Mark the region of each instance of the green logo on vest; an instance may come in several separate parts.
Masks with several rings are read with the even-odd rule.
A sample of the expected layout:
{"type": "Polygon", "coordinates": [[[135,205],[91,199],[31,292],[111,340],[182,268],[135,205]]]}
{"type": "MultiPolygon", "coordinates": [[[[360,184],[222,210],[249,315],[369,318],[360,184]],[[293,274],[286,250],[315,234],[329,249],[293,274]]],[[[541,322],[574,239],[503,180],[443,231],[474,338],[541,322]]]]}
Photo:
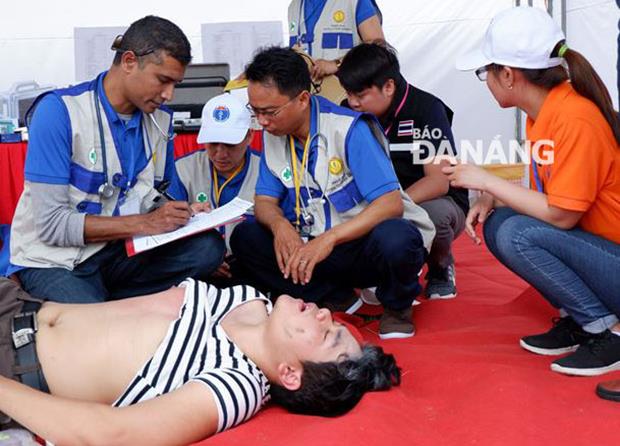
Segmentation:
{"type": "Polygon", "coordinates": [[[204,203],[207,202],[208,197],[207,196],[204,192],[199,192],[196,196],[196,201],[200,203],[204,203]]]}
{"type": "Polygon", "coordinates": [[[295,31],[296,27],[296,23],[295,21],[291,21],[289,25],[290,31],[293,32],[295,31]]]}
{"type": "Polygon", "coordinates": [[[281,171],[281,179],[285,182],[287,182],[291,181],[292,177],[292,173],[290,168],[291,167],[287,166],[281,171]]]}
{"type": "Polygon", "coordinates": [[[89,152],[88,157],[88,158],[91,163],[91,164],[95,165],[97,161],[97,153],[95,149],[94,148],[89,152]]]}

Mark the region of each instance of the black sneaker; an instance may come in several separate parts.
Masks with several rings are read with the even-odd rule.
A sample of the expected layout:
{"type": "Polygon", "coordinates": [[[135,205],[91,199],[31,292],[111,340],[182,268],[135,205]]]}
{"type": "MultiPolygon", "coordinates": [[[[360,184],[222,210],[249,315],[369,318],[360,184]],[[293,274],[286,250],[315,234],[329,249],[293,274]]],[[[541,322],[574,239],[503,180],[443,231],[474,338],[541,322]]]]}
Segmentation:
{"type": "Polygon", "coordinates": [[[426,278],[428,280],[426,288],[426,296],[430,299],[451,299],[457,296],[456,282],[455,279],[455,270],[454,263],[452,263],[447,267],[442,269],[436,270],[429,269],[426,278]]]}
{"type": "Polygon", "coordinates": [[[540,334],[523,337],[520,341],[521,347],[533,353],[544,355],[558,355],[575,351],[581,344],[586,342],[595,335],[585,332],[571,317],[553,318],[553,326],[548,332],[540,334]]]}
{"type": "Polygon", "coordinates": [[[613,334],[609,329],[599,334],[595,335],[586,343],[582,345],[572,354],[557,360],[551,364],[551,369],[557,372],[571,375],[584,376],[595,376],[620,369],[620,336],[613,334]]]}

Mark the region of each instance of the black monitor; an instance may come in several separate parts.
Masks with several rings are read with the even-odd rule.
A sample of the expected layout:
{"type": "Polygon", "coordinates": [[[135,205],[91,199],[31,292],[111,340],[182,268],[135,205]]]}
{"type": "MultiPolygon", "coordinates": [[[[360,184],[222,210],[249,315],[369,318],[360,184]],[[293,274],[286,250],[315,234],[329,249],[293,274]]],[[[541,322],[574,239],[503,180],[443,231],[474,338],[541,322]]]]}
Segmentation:
{"type": "Polygon", "coordinates": [[[165,104],[174,111],[185,112],[190,112],[190,118],[200,118],[203,106],[209,99],[223,93],[223,90],[229,79],[230,75],[229,65],[226,63],[216,63],[212,64],[188,64],[183,81],[176,87],[173,100],[165,104]]]}

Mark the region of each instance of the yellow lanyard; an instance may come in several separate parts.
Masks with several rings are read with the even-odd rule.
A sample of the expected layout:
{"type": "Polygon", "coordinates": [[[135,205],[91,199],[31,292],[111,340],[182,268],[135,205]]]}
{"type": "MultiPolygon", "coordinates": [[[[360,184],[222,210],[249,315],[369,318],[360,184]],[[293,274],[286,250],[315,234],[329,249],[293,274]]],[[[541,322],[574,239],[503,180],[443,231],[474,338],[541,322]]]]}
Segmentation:
{"type": "Polygon", "coordinates": [[[223,191],[226,186],[243,170],[245,163],[245,156],[242,162],[220,187],[218,179],[218,174],[214,166],[212,166],[212,174],[214,187],[215,197],[215,208],[219,207],[220,198],[223,191]]]}
{"type": "Polygon", "coordinates": [[[305,171],[308,158],[310,138],[308,135],[305,143],[302,157],[301,172],[297,172],[298,164],[293,136],[289,136],[289,141],[291,152],[294,185],[295,191],[295,202],[296,224],[297,228],[300,228],[301,204],[301,192],[300,194],[302,178],[301,177],[305,171]]]}

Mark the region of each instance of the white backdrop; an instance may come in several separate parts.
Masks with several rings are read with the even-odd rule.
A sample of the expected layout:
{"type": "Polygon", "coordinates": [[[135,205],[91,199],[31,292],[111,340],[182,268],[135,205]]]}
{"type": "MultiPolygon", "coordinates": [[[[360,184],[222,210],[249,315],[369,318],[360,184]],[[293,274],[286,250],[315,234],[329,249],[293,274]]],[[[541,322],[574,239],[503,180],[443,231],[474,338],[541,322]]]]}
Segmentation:
{"type": "MultiPolygon", "coordinates": [[[[204,23],[240,21],[281,20],[286,34],[286,11],[289,0],[236,0],[225,7],[220,1],[180,2],[174,9],[168,0],[132,1],[110,0],[98,3],[73,0],[29,0],[23,4],[24,14],[11,13],[0,16],[0,91],[8,90],[15,81],[35,80],[40,84],[68,85],[75,82],[73,27],[124,26],[147,14],[161,15],[177,23],[189,37],[193,47],[194,61],[201,62],[203,52],[200,40],[200,26],[204,23]]],[[[503,140],[512,138],[515,132],[515,111],[499,109],[485,86],[470,73],[460,73],[454,69],[454,57],[476,45],[493,14],[513,4],[513,0],[377,0],[383,13],[386,38],[399,50],[404,75],[410,82],[439,96],[455,110],[454,130],[457,139],[482,139],[487,142],[499,134],[503,140]]],[[[583,52],[601,75],[609,88],[617,108],[616,65],[617,56],[616,39],[620,14],[614,0],[567,0],[568,10],[567,20],[569,45],[583,52]]],[[[560,14],[559,0],[555,0],[554,13],[560,14]]]]}

